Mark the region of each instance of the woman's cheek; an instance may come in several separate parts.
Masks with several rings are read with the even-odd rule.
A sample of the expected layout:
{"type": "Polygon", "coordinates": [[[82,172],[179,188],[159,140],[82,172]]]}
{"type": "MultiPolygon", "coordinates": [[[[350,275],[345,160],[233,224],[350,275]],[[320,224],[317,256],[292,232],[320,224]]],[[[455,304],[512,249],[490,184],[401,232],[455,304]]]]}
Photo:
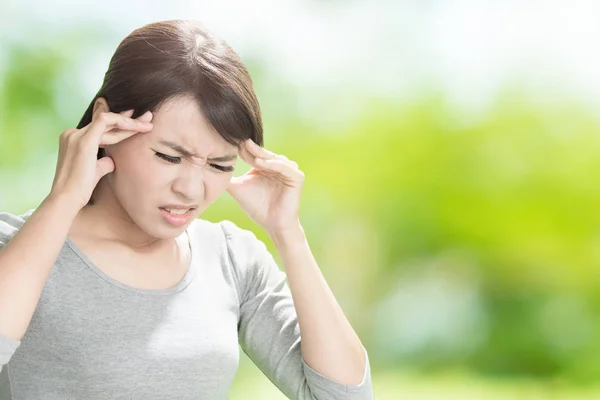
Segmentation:
{"type": "Polygon", "coordinates": [[[225,191],[231,181],[232,173],[224,174],[230,176],[217,176],[221,174],[215,174],[216,176],[211,177],[211,180],[206,183],[207,190],[212,201],[217,198],[225,191]]]}

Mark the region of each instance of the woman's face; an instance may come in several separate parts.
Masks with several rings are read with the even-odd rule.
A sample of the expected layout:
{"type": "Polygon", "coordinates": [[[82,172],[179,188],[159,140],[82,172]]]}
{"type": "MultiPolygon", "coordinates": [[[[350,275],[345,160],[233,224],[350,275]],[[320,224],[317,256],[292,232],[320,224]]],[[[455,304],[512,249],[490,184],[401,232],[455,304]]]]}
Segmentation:
{"type": "Polygon", "coordinates": [[[175,98],[165,103],[152,117],[153,129],[146,133],[138,133],[119,143],[106,147],[106,153],[115,161],[115,171],[107,176],[107,182],[122,208],[141,229],[155,237],[168,238],[177,236],[216,199],[225,191],[232,177],[238,154],[238,149],[227,142],[208,124],[195,101],[182,98],[175,98]],[[169,222],[170,216],[163,208],[171,206],[193,207],[189,218],[185,218],[184,225],[179,225],[169,222]]]}

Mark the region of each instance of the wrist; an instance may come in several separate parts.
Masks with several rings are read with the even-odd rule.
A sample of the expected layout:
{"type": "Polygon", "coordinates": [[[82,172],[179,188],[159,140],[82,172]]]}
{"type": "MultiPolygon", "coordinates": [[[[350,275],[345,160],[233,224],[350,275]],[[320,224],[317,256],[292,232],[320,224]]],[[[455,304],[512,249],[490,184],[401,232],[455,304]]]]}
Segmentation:
{"type": "Polygon", "coordinates": [[[82,208],[81,203],[73,199],[74,198],[63,194],[50,193],[44,200],[40,206],[44,208],[49,208],[63,216],[65,218],[69,219],[74,219],[82,208]]]}
{"type": "Polygon", "coordinates": [[[289,246],[305,242],[306,240],[306,235],[304,230],[299,222],[292,226],[283,229],[279,229],[273,230],[267,232],[276,247],[289,246]]]}

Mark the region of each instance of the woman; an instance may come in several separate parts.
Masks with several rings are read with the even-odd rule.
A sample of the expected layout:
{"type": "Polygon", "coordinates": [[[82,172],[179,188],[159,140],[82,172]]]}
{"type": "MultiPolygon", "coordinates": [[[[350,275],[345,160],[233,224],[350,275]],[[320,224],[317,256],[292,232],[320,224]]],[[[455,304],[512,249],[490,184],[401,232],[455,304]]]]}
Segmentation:
{"type": "Polygon", "coordinates": [[[366,351],[330,291],[312,255],[298,217],[304,175],[295,163],[262,147],[263,139],[260,111],[249,74],[239,57],[222,41],[209,34],[199,23],[191,21],[163,21],[138,28],[122,41],[111,60],[103,84],[76,129],[68,129],[60,135],[59,155],[52,189],[39,207],[22,215],[0,214],[0,399],[224,399],[236,373],[240,346],[275,385],[291,399],[372,399],[369,362],[366,351]],[[285,273],[280,270],[263,243],[250,232],[227,220],[215,223],[196,218],[226,190],[272,240],[282,260],[285,273]],[[232,177],[237,157],[253,167],[246,175],[232,177]]]}

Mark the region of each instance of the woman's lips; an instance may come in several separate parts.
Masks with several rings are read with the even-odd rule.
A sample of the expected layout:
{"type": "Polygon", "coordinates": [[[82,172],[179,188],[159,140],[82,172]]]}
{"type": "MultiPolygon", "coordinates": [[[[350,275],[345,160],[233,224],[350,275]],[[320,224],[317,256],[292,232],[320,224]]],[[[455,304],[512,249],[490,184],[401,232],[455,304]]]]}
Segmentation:
{"type": "Polygon", "coordinates": [[[161,214],[166,221],[172,225],[177,226],[181,226],[186,224],[190,221],[193,216],[193,209],[188,209],[185,214],[175,214],[171,213],[164,208],[160,207],[161,214]]]}

